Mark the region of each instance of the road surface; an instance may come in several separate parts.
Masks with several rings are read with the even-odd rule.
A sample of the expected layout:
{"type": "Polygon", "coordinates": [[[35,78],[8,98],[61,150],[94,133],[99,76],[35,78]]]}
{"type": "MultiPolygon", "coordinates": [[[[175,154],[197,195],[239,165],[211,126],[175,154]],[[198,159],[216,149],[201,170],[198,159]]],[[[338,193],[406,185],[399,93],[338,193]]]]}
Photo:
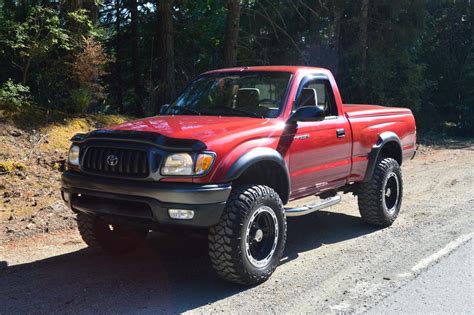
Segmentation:
{"type": "Polygon", "coordinates": [[[329,210],[289,220],[287,248],[281,264],[269,281],[259,286],[249,288],[225,283],[214,275],[207,256],[207,243],[204,237],[178,232],[174,235],[152,234],[145,245],[135,252],[124,256],[95,255],[86,249],[76,232],[69,231],[53,234],[47,234],[0,245],[0,314],[32,313],[108,313],[249,312],[306,312],[327,313],[350,312],[356,313],[405,312],[461,312],[474,309],[472,286],[473,249],[472,245],[474,197],[474,148],[472,143],[458,141],[426,152],[404,166],[405,195],[400,216],[391,228],[378,229],[367,226],[360,219],[355,198],[346,194],[342,203],[329,210]],[[472,273],[464,276],[458,271],[466,269],[472,273]]]}
{"type": "Polygon", "coordinates": [[[467,244],[464,244],[447,257],[393,294],[380,303],[369,311],[370,314],[395,314],[406,313],[413,314],[421,311],[431,314],[438,314],[448,312],[454,314],[468,314],[473,312],[474,308],[474,243],[471,239],[467,244]]]}

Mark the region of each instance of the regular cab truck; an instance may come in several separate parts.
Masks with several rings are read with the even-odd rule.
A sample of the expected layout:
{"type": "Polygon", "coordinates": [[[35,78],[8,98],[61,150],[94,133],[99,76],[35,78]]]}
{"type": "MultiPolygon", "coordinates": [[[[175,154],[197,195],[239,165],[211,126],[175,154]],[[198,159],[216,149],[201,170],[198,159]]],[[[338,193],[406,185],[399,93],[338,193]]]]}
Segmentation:
{"type": "Polygon", "coordinates": [[[369,224],[381,227],[390,226],[398,216],[402,204],[403,186],[400,166],[415,155],[416,149],[416,130],[414,118],[410,109],[369,105],[343,105],[334,77],[327,69],[305,67],[274,66],[224,69],[207,72],[194,79],[174,103],[164,106],[159,116],[128,122],[112,127],[74,136],[68,158],[68,170],[62,175],[62,198],[77,215],[78,228],[85,242],[91,247],[114,253],[126,252],[136,247],[151,230],[186,228],[207,231],[210,260],[218,275],[226,280],[243,284],[255,284],[267,280],[278,265],[285,247],[288,217],[305,215],[341,201],[340,193],[350,192],[357,195],[361,217],[369,224]],[[313,195],[321,197],[318,203],[295,207],[290,207],[288,202],[313,195]]]}

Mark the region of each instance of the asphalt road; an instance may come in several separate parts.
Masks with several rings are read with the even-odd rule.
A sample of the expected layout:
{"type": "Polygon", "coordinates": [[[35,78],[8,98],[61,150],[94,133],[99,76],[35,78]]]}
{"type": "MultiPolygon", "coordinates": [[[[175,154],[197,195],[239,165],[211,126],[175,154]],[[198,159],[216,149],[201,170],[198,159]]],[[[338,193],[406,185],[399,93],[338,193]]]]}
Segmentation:
{"type": "Polygon", "coordinates": [[[270,280],[259,286],[250,288],[224,283],[213,274],[207,255],[207,243],[204,237],[178,232],[174,235],[153,234],[142,248],[131,254],[120,256],[95,255],[86,249],[76,232],[40,235],[36,237],[0,245],[0,314],[34,313],[129,313],[230,312],[252,313],[257,312],[306,312],[327,313],[350,312],[392,313],[461,312],[474,309],[472,302],[472,250],[474,195],[474,149],[471,143],[456,143],[422,155],[404,166],[405,195],[401,214],[393,226],[386,229],[375,229],[364,224],[358,215],[356,199],[346,194],[342,203],[329,210],[289,220],[287,249],[280,265],[270,280]]]}
{"type": "Polygon", "coordinates": [[[447,257],[395,293],[384,300],[368,312],[371,314],[392,314],[409,313],[413,314],[421,311],[425,313],[436,314],[444,313],[469,314],[473,312],[474,308],[474,243],[472,239],[453,252],[447,257]]]}

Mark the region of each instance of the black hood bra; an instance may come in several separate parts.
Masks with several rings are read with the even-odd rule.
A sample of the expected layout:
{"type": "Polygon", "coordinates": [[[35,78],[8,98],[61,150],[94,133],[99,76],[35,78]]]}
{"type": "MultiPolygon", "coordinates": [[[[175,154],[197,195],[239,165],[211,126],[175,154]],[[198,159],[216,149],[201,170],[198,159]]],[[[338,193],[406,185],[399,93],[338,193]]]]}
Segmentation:
{"type": "Polygon", "coordinates": [[[97,130],[87,133],[81,133],[74,135],[71,139],[72,142],[79,143],[87,142],[89,140],[103,140],[139,142],[149,144],[164,149],[174,150],[195,151],[201,151],[206,149],[208,147],[202,141],[189,139],[180,139],[168,137],[157,133],[141,131],[117,130],[97,130]]]}

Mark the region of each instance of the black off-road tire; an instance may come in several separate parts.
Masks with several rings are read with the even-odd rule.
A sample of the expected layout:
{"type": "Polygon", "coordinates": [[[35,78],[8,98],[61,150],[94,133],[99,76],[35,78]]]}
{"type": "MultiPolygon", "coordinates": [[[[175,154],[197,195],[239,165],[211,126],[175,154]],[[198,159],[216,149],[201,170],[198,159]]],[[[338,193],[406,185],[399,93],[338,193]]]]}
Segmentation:
{"type": "Polygon", "coordinates": [[[249,285],[253,285],[263,282],[269,278],[278,265],[285,246],[287,229],[285,213],[282,202],[278,194],[271,188],[261,185],[246,185],[233,190],[228,200],[223,214],[218,224],[209,230],[209,254],[212,265],[219,276],[225,280],[235,283],[249,285]],[[252,230],[248,226],[259,212],[263,210],[268,211],[267,215],[273,219],[266,222],[278,223],[278,230],[273,233],[274,238],[272,242],[274,250],[273,255],[269,252],[267,256],[268,262],[265,266],[256,267],[252,262],[246,249],[247,230],[252,230]]]}
{"type": "Polygon", "coordinates": [[[77,213],[77,223],[80,234],[85,243],[92,249],[97,251],[101,251],[112,254],[119,254],[129,252],[135,249],[139,244],[143,242],[149,230],[132,228],[127,226],[116,224],[110,224],[95,216],[82,213],[77,213]]]}
{"type": "Polygon", "coordinates": [[[403,184],[400,166],[396,160],[391,158],[385,158],[378,161],[372,177],[370,181],[360,184],[358,194],[358,203],[360,214],[364,221],[372,225],[380,227],[388,227],[394,222],[398,215],[401,207],[403,194],[403,184]],[[398,189],[390,188],[395,186],[394,182],[398,184],[398,189]],[[397,193],[397,198],[393,197],[395,193],[397,193]]]}

